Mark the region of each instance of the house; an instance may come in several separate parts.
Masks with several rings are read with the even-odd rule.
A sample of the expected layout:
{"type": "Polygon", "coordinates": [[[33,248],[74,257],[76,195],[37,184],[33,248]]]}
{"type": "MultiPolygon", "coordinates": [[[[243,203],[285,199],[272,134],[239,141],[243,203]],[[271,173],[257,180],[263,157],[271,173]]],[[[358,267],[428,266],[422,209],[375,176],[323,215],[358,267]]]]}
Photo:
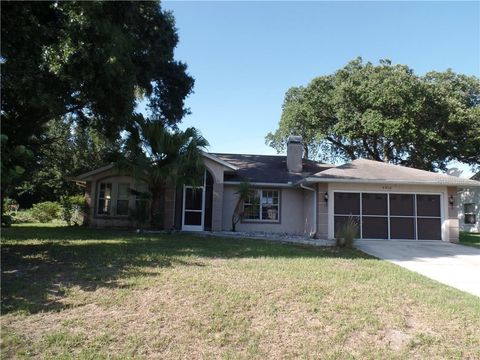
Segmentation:
{"type": "MultiPolygon", "coordinates": [[[[328,164],[302,159],[302,148],[301,137],[291,136],[288,140],[286,156],[204,153],[205,174],[203,186],[193,187],[188,185],[177,187],[166,184],[160,206],[164,228],[188,231],[229,231],[232,227],[231,220],[238,197],[237,191],[241,182],[248,180],[252,188],[251,195],[243,204],[244,216],[237,226],[238,231],[255,232],[287,233],[334,240],[336,232],[350,216],[358,222],[358,237],[364,239],[379,239],[438,240],[458,242],[459,228],[457,213],[457,189],[461,187],[479,188],[480,182],[376,161],[358,159],[337,167],[328,164]]],[[[86,197],[89,208],[88,224],[95,227],[132,226],[128,213],[138,200],[129,189],[146,189],[147,181],[135,180],[127,174],[119,173],[112,164],[81,175],[76,180],[84,184],[86,197]]]]}
{"type": "MultiPolygon", "coordinates": [[[[474,232],[480,232],[480,188],[476,187],[466,187],[461,189],[459,195],[460,199],[459,204],[459,222],[461,231],[474,232]]],[[[480,171],[471,178],[473,180],[480,180],[480,171]]]]}

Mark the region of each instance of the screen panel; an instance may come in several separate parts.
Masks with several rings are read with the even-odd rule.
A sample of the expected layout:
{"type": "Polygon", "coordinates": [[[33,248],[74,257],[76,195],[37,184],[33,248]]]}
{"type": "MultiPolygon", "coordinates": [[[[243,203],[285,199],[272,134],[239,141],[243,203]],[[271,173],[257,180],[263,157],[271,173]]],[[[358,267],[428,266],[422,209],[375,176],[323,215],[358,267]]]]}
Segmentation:
{"type": "MultiPolygon", "coordinates": [[[[340,230],[348,219],[351,217],[349,216],[335,216],[334,219],[334,233],[336,238],[338,231],[339,230],[340,230]]],[[[359,225],[360,218],[358,217],[353,217],[353,218],[357,225],[357,231],[356,238],[359,238],[360,236],[359,225]]]]}
{"type": "Polygon", "coordinates": [[[388,239],[388,217],[374,217],[362,216],[362,238],[367,239],[388,239]]]}
{"type": "Polygon", "coordinates": [[[390,215],[399,216],[415,216],[415,212],[414,201],[415,198],[413,194],[390,194],[390,215]]]}
{"type": "Polygon", "coordinates": [[[440,195],[417,195],[417,216],[421,216],[440,217],[441,214],[440,209],[440,195]]]}
{"type": "Polygon", "coordinates": [[[418,236],[418,240],[441,240],[441,220],[438,218],[417,218],[418,236]]]}
{"type": "Polygon", "coordinates": [[[371,193],[362,193],[362,215],[383,215],[387,216],[388,212],[388,207],[387,194],[371,193]]]}
{"type": "Polygon", "coordinates": [[[350,214],[355,215],[360,215],[360,193],[352,193],[334,192],[334,214],[342,214],[346,215],[350,214]]]}
{"type": "Polygon", "coordinates": [[[415,240],[415,219],[411,218],[391,217],[390,220],[390,235],[391,239],[402,239],[415,240]]]}

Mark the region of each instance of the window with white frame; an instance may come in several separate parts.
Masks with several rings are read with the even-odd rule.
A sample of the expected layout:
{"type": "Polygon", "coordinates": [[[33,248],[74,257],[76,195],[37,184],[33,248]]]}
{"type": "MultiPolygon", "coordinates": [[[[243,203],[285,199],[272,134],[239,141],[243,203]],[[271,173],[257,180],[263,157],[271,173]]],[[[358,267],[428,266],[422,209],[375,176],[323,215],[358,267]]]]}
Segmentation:
{"type": "Polygon", "coordinates": [[[475,204],[473,203],[468,203],[464,204],[464,223],[467,225],[471,225],[476,223],[476,217],[475,208],[475,204]]]}
{"type": "Polygon", "coordinates": [[[116,203],[116,215],[121,216],[127,216],[129,213],[129,208],[130,188],[130,184],[126,183],[122,183],[118,184],[118,189],[116,203]]]}
{"type": "Polygon", "coordinates": [[[263,189],[255,189],[250,191],[249,195],[244,202],[244,214],[243,218],[246,220],[272,222],[279,222],[279,190],[263,189]]]}
{"type": "Polygon", "coordinates": [[[111,211],[112,189],[112,183],[100,183],[99,185],[98,202],[97,213],[100,215],[110,215],[111,211]]]}

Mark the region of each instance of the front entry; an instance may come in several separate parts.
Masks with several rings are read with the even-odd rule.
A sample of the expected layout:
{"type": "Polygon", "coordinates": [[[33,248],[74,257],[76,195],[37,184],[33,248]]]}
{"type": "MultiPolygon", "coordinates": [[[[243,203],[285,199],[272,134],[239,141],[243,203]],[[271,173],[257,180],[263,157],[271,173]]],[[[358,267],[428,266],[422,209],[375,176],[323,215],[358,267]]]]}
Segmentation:
{"type": "Polygon", "coordinates": [[[184,231],[196,231],[211,230],[212,218],[212,194],[213,178],[210,173],[206,170],[204,177],[203,185],[194,187],[187,185],[183,186],[182,223],[181,229],[184,231]]]}
{"type": "Polygon", "coordinates": [[[202,231],[204,223],[204,205],[205,201],[204,196],[205,194],[203,185],[202,187],[184,186],[183,195],[183,209],[184,209],[183,213],[182,230],[185,231],[202,231]]]}

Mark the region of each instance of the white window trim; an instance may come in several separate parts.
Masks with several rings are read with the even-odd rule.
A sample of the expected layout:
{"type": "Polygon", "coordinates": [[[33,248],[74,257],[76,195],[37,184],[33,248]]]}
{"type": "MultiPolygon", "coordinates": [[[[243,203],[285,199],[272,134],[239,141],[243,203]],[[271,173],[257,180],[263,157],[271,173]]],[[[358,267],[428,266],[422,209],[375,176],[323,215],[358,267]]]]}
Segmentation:
{"type": "Polygon", "coordinates": [[[476,204],[472,202],[467,202],[463,204],[463,224],[469,226],[474,226],[477,222],[478,221],[477,217],[476,204]],[[474,217],[474,222],[472,223],[467,223],[466,220],[466,216],[468,215],[473,215],[474,217]],[[466,206],[468,205],[473,205],[473,211],[469,212],[466,212],[466,206]]]}
{"type": "MultiPolygon", "coordinates": [[[[132,197],[130,193],[126,198],[120,198],[119,195],[119,191],[120,185],[127,185],[128,187],[129,193],[131,188],[131,184],[126,182],[117,182],[119,183],[115,183],[116,187],[115,206],[115,215],[113,216],[120,217],[127,217],[130,215],[131,199],[132,197]],[[127,200],[128,202],[128,210],[126,215],[122,214],[118,214],[118,201],[120,200],[127,200]]],[[[113,195],[112,193],[112,197],[113,199],[113,195]]]]}
{"type": "Polygon", "coordinates": [[[205,211],[206,175],[206,170],[203,176],[203,185],[194,187],[195,186],[184,185],[183,188],[182,211],[182,231],[204,231],[205,215],[205,211]],[[185,208],[186,200],[186,188],[198,189],[202,189],[202,210],[188,210],[185,208]],[[201,225],[185,225],[185,211],[194,212],[201,212],[201,225]]]}
{"type": "Polygon", "coordinates": [[[97,187],[96,206],[96,215],[102,217],[111,217],[113,212],[113,202],[114,198],[113,193],[113,182],[101,181],[97,183],[97,187]],[[105,197],[101,198],[100,195],[100,189],[102,184],[109,184],[110,186],[110,200],[109,198],[110,204],[110,210],[108,214],[102,213],[100,213],[100,208],[99,203],[101,199],[106,199],[105,197]]]}
{"type": "MultiPolygon", "coordinates": [[[[262,189],[264,188],[253,188],[252,190],[260,193],[259,202],[259,214],[260,218],[258,219],[254,219],[244,218],[242,219],[242,223],[280,223],[281,200],[281,191],[278,189],[268,188],[262,189]],[[277,219],[275,220],[267,219],[263,219],[263,205],[262,200],[264,191],[266,192],[270,191],[277,192],[278,204],[274,205],[272,204],[273,206],[277,206],[277,219]]],[[[245,201],[243,204],[243,211],[245,211],[245,201]]]]}

